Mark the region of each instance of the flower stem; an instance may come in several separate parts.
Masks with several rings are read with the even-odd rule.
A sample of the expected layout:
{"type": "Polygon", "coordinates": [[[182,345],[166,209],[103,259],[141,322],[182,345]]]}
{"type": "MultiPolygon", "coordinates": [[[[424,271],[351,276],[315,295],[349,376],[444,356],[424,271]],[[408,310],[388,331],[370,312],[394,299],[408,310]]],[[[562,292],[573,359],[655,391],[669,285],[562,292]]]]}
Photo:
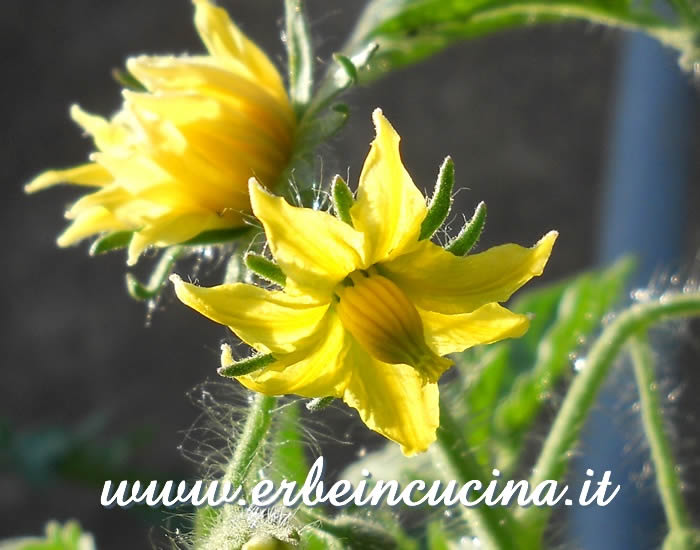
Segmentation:
{"type": "MultiPolygon", "coordinates": [[[[252,399],[242,431],[238,439],[234,453],[226,468],[222,481],[229,481],[234,488],[243,485],[247,477],[251,465],[263,445],[271,423],[272,411],[277,403],[277,397],[260,394],[255,394],[252,399]]],[[[221,508],[197,508],[194,528],[195,540],[203,541],[219,517],[221,508]]]]}
{"type": "Polygon", "coordinates": [[[255,394],[253,398],[243,430],[238,440],[234,454],[225,471],[224,480],[230,481],[233,487],[239,486],[245,481],[250,466],[263,443],[271,423],[271,413],[277,402],[277,397],[260,394],[255,394]]]}
{"type": "MultiPolygon", "coordinates": [[[[561,480],[565,474],[571,453],[578,440],[585,420],[594,403],[598,393],[620,350],[630,337],[643,331],[653,324],[667,319],[700,315],[700,293],[680,294],[658,301],[635,305],[622,312],[611,324],[606,327],[589,352],[584,369],[574,380],[565,398],[546,439],[529,481],[531,489],[546,480],[561,480]]],[[[544,507],[519,508],[517,515],[522,524],[527,526],[533,539],[540,539],[546,526],[551,509],[544,507]]]]}
{"type": "MultiPolygon", "coordinates": [[[[485,483],[485,474],[469,450],[469,446],[462,436],[462,432],[460,426],[450,413],[447,405],[443,403],[440,408],[440,426],[437,433],[437,441],[445,457],[462,484],[475,480],[485,483]]],[[[464,510],[468,517],[469,526],[479,538],[483,547],[501,550],[514,550],[520,547],[515,536],[514,519],[507,509],[499,506],[493,507],[479,505],[469,508],[459,507],[464,510]]],[[[529,550],[537,550],[534,546],[529,550]]]]}
{"type": "Polygon", "coordinates": [[[682,530],[691,527],[689,518],[680,489],[680,480],[677,472],[672,449],[664,428],[664,420],[661,409],[654,373],[653,357],[647,339],[644,335],[638,335],[628,344],[640,397],[641,413],[644,431],[648,441],[656,475],[657,486],[661,499],[670,531],[682,530]]]}

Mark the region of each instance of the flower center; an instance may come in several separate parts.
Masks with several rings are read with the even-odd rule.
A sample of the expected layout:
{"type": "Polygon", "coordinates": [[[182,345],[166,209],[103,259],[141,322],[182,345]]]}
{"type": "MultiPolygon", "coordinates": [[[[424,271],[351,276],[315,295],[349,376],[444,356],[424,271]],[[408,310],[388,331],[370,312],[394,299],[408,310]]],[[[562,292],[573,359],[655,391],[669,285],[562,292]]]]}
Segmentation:
{"type": "Polygon", "coordinates": [[[451,361],[437,356],[425,343],[422,320],[416,308],[403,292],[389,279],[377,273],[375,269],[370,267],[370,271],[355,271],[337,287],[336,294],[338,298],[337,311],[343,325],[364,349],[377,359],[389,364],[406,364],[415,368],[431,382],[436,382],[442,373],[451,365],[451,361]]]}

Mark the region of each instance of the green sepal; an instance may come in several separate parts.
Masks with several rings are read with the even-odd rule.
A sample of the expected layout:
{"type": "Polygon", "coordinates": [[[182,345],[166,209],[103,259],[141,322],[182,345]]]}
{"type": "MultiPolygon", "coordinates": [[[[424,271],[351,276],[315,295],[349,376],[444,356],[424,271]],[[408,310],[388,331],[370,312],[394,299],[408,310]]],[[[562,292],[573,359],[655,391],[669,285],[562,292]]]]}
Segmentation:
{"type": "Polygon", "coordinates": [[[298,116],[302,115],[311,98],[313,86],[313,51],[307,18],[304,13],[302,0],[285,0],[286,40],[288,59],[290,96],[298,116]]]}
{"type": "Polygon", "coordinates": [[[350,58],[341,54],[335,53],[333,55],[334,60],[339,64],[348,80],[344,86],[353,85],[357,83],[359,79],[357,68],[350,58]]]}
{"type": "Polygon", "coordinates": [[[485,203],[482,201],[477,206],[471,219],[462,229],[458,235],[445,246],[446,250],[457,256],[463,256],[467,254],[479,240],[485,226],[487,211],[485,203]]]}
{"type": "MultiPolygon", "coordinates": [[[[272,354],[265,354],[261,355],[255,355],[239,361],[237,361],[217,369],[218,374],[225,377],[235,377],[245,375],[268,366],[276,361],[272,354]]],[[[222,356],[228,354],[230,357],[230,348],[225,344],[222,348],[222,356]]]]}
{"type": "Polygon", "coordinates": [[[182,243],[183,245],[190,246],[201,246],[219,244],[225,243],[236,239],[246,234],[251,230],[251,226],[242,226],[240,227],[228,228],[205,231],[182,243]]]}
{"type": "Polygon", "coordinates": [[[114,68],[112,71],[112,77],[126,89],[137,92],[148,92],[147,88],[135,77],[127,69],[114,68]]]}
{"type": "Polygon", "coordinates": [[[379,44],[375,42],[370,42],[363,47],[359,52],[349,57],[339,53],[333,54],[333,59],[341,66],[334,76],[335,82],[335,92],[329,95],[334,98],[337,92],[346,88],[359,82],[359,74],[358,70],[366,66],[372,58],[379,47],[379,44]]]}
{"type": "Polygon", "coordinates": [[[438,177],[435,185],[435,189],[429,205],[427,214],[421,225],[419,240],[423,240],[431,237],[440,228],[447,217],[451,208],[453,200],[452,194],[455,173],[453,160],[448,155],[443,162],[439,171],[438,177]]]}
{"type": "Polygon", "coordinates": [[[310,399],[306,404],[307,410],[311,412],[317,412],[326,408],[332,404],[336,397],[330,396],[325,397],[310,399]]]}
{"type": "Polygon", "coordinates": [[[183,251],[182,246],[175,246],[167,249],[161,257],[151,275],[147,284],[142,283],[131,273],[126,273],[126,283],[128,292],[132,298],[140,301],[144,301],[156,298],[161,291],[171,273],[177,258],[182,255],[183,251]]]}
{"type": "Polygon", "coordinates": [[[133,233],[132,231],[118,231],[100,237],[95,240],[90,247],[89,254],[92,256],[100,255],[111,251],[126,248],[130,243],[133,233]]]}
{"type": "Polygon", "coordinates": [[[284,287],[286,283],[286,276],[280,267],[273,261],[261,255],[250,252],[245,255],[244,260],[248,269],[257,275],[265,279],[282,287],[284,287]]]}
{"type": "Polygon", "coordinates": [[[354,203],[354,197],[352,192],[347,184],[341,176],[336,175],[332,181],[331,192],[334,210],[338,218],[351,226],[353,226],[350,210],[354,203]]]}

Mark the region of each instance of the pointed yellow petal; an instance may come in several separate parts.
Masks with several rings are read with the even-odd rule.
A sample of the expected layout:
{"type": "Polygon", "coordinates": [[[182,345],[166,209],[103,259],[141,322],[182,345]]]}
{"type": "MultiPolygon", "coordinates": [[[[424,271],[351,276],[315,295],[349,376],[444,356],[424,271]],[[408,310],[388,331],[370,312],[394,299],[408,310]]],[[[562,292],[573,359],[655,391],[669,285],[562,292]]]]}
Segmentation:
{"type": "Polygon", "coordinates": [[[364,265],[361,255],[363,247],[363,235],[328,213],[289,205],[283,198],[273,196],[266,191],[252,178],[249,187],[253,211],[263,224],[269,245],[273,255],[285,274],[307,292],[320,296],[330,296],[333,287],[351,272],[364,265]]]}
{"type": "Polygon", "coordinates": [[[238,283],[206,288],[186,283],[176,276],[171,277],[178,299],[211,320],[228,326],[246,343],[262,353],[285,354],[295,351],[298,347],[306,348],[309,343],[304,340],[313,335],[328,309],[328,304],[320,304],[305,297],[293,297],[281,291],[270,291],[251,285],[238,283]]]}
{"type": "Polygon", "coordinates": [[[423,324],[426,343],[440,356],[463,351],[475,345],[488,344],[508,338],[516,338],[522,336],[527,330],[529,326],[529,319],[524,315],[516,314],[495,303],[489,303],[470,313],[448,315],[419,309],[423,324]]]}
{"type": "Polygon", "coordinates": [[[97,206],[86,210],[76,217],[66,230],[58,237],[57,242],[59,246],[64,247],[74,244],[90,236],[106,232],[112,232],[133,229],[118,219],[108,210],[100,206],[97,206]]]}
{"type": "Polygon", "coordinates": [[[202,212],[170,213],[152,221],[145,227],[133,235],[128,248],[127,265],[134,265],[143,251],[150,246],[162,247],[184,242],[207,230],[236,226],[230,218],[220,217],[210,212],[202,212]]]}
{"type": "Polygon", "coordinates": [[[225,10],[215,6],[208,0],[194,0],[195,6],[195,25],[208,51],[220,61],[229,65],[242,65],[246,68],[259,80],[263,82],[278,95],[286,95],[280,74],[265,54],[250,40],[245,36],[231,20],[225,10]]]}
{"type": "Polygon", "coordinates": [[[552,230],[530,249],[513,244],[500,245],[478,254],[459,257],[428,241],[421,241],[414,250],[382,266],[385,273],[421,308],[446,314],[470,312],[490,302],[504,302],[519,288],[532,278],[541,274],[548,260],[558,233],[552,230]]]}
{"type": "Polygon", "coordinates": [[[350,211],[355,227],[367,235],[368,264],[390,259],[400,254],[409,246],[415,243],[418,239],[421,224],[427,212],[425,198],[414,184],[402,163],[399,151],[399,136],[380,110],[376,109],[373,114],[376,136],[366,160],[360,178],[356,203],[350,211]]]}
{"type": "Polygon", "coordinates": [[[425,451],[436,438],[436,430],[439,424],[439,396],[437,383],[423,383],[423,379],[416,369],[406,365],[393,365],[380,362],[372,358],[357,345],[354,345],[348,358],[353,368],[352,376],[343,398],[348,405],[358,410],[363,421],[369,428],[400,444],[404,454],[408,456],[425,451]]]}
{"type": "Polygon", "coordinates": [[[250,124],[267,132],[280,141],[288,144],[291,139],[293,116],[288,100],[281,101],[268,93],[268,89],[245,78],[241,78],[227,70],[193,58],[166,56],[142,56],[128,60],[127,68],[150,89],[156,90],[160,93],[167,91],[173,92],[187,90],[213,98],[225,105],[232,105],[238,112],[239,117],[246,119],[250,124]]]}
{"type": "Polygon", "coordinates": [[[109,184],[112,179],[111,174],[104,168],[98,164],[94,163],[85,164],[62,170],[50,170],[43,173],[38,176],[25,186],[25,192],[30,193],[45,189],[54,185],[61,183],[68,183],[87,186],[95,186],[99,187],[109,184]]]}
{"type": "Polygon", "coordinates": [[[295,352],[281,357],[278,361],[258,372],[236,378],[245,386],[251,390],[271,395],[297,394],[305,397],[342,396],[350,376],[352,365],[347,363],[346,356],[351,342],[337,316],[329,314],[308,344],[295,352]]]}
{"type": "MultiPolygon", "coordinates": [[[[122,125],[115,122],[111,122],[100,116],[90,114],[84,111],[77,105],[72,105],[70,112],[71,118],[93,137],[96,147],[101,151],[107,151],[113,149],[122,149],[129,143],[130,139],[126,128],[122,125]]],[[[122,111],[115,116],[115,120],[128,119],[128,115],[122,111]]]]}

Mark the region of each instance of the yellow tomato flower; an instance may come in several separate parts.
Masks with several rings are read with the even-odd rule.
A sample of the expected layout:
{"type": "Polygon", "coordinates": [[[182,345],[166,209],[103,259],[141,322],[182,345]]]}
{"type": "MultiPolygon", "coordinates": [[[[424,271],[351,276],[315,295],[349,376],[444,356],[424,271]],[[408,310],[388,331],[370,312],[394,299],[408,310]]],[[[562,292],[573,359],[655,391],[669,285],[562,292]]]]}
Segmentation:
{"type": "Polygon", "coordinates": [[[292,148],[295,118],[281,75],[266,55],[233,24],[224,10],[205,0],[193,0],[195,5],[195,25],[208,51],[206,56],[140,56],[127,60],[127,69],[146,89],[141,92],[125,90],[123,108],[109,120],[85,113],[77,105],[71,108],[71,117],[93,138],[97,151],[91,155],[89,163],[67,169],[44,172],[25,187],[29,193],[63,182],[97,188],[72,205],[66,215],[73,222],[58,239],[59,246],[67,246],[94,234],[119,231],[134,231],[128,251],[128,264],[135,263],[140,253],[149,246],[165,246],[184,242],[205,231],[242,226],[242,212],[251,211],[246,183],[252,175],[266,185],[273,185],[288,161],[292,148]]]}
{"type": "MultiPolygon", "coordinates": [[[[558,233],[550,232],[530,249],[509,243],[468,257],[457,257],[429,240],[418,240],[421,224],[427,213],[426,201],[400,162],[399,136],[378,109],[373,117],[377,134],[362,170],[356,200],[350,211],[352,226],[325,212],[291,206],[284,199],[270,195],[254,179],[249,187],[253,211],[263,224],[272,254],[287,278],[284,290],[275,290],[237,282],[205,289],[172,277],[179,300],[211,319],[230,327],[238,337],[262,354],[271,354],[274,361],[259,370],[236,378],[246,387],[265,394],[296,394],[307,397],[337,396],[356,409],[367,426],[399,444],[406,456],[423,451],[435,440],[439,419],[438,378],[453,363],[442,356],[474,346],[521,335],[528,329],[528,319],[498,305],[531,278],[542,273],[558,233]]],[[[227,347],[222,362],[233,362],[227,347]]]]}

